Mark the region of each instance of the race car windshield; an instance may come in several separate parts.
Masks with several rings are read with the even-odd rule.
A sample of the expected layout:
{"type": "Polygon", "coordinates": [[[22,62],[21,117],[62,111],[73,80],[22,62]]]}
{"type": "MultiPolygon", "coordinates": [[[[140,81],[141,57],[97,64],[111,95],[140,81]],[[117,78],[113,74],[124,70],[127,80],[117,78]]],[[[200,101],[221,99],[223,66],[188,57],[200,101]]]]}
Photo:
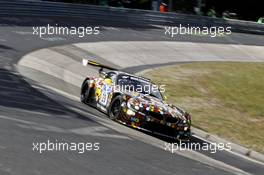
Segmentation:
{"type": "Polygon", "coordinates": [[[117,84],[120,88],[121,90],[126,91],[131,91],[138,92],[143,94],[147,94],[151,96],[155,97],[162,100],[162,96],[158,88],[154,88],[153,86],[154,85],[149,82],[143,79],[136,77],[125,75],[119,75],[117,79],[117,84]]]}

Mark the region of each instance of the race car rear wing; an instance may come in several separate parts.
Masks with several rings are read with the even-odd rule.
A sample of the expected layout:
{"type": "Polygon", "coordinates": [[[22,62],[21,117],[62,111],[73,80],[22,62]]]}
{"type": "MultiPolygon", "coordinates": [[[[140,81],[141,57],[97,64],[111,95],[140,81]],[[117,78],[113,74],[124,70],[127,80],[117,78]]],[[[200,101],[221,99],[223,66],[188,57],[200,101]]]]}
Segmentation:
{"type": "MultiPolygon", "coordinates": [[[[101,68],[99,70],[99,74],[103,76],[106,75],[106,72],[103,71],[104,68],[110,70],[119,71],[118,69],[110,67],[110,66],[103,65],[94,61],[89,60],[85,59],[84,60],[83,58],[82,63],[84,66],[90,65],[101,68]]],[[[145,80],[146,81],[152,82],[151,81],[151,80],[147,78],[141,76],[137,76],[137,77],[141,77],[140,78],[145,80]]],[[[126,73],[125,71],[124,73],[126,73]]],[[[130,74],[129,72],[128,74],[130,74]]]]}
{"type": "Polygon", "coordinates": [[[84,66],[91,65],[97,67],[101,68],[100,69],[99,71],[102,71],[103,69],[103,68],[111,70],[118,70],[118,69],[110,67],[111,66],[108,66],[98,63],[97,62],[85,59],[84,60],[83,58],[82,63],[84,66]]]}

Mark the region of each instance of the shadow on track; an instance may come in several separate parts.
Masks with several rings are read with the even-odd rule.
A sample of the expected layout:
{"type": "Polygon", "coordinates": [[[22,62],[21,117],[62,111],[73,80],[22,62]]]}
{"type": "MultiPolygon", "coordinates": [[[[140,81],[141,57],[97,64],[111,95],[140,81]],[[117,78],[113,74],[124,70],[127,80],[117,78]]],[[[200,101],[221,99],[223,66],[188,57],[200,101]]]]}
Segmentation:
{"type": "Polygon", "coordinates": [[[6,69],[0,69],[0,106],[12,109],[20,109],[34,112],[38,112],[47,114],[51,116],[55,115],[59,115],[76,114],[67,116],[74,116],[80,119],[88,121],[93,121],[88,118],[77,113],[69,109],[63,105],[46,96],[38,90],[34,88],[27,82],[23,78],[23,77],[15,72],[10,71],[6,69]]]}

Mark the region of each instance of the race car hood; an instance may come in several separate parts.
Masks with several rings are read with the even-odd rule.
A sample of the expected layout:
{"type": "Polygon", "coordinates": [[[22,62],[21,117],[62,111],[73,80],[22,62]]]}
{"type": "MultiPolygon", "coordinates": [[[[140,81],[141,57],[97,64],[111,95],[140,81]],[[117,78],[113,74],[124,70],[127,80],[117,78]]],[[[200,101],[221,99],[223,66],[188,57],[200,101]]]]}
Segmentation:
{"type": "Polygon", "coordinates": [[[149,111],[159,113],[173,117],[183,119],[181,120],[186,120],[186,112],[178,107],[175,106],[171,104],[169,104],[165,102],[164,101],[150,95],[146,95],[135,92],[130,93],[132,92],[127,93],[126,91],[126,95],[128,95],[131,97],[128,101],[129,105],[133,107],[134,109],[141,110],[149,111]]]}

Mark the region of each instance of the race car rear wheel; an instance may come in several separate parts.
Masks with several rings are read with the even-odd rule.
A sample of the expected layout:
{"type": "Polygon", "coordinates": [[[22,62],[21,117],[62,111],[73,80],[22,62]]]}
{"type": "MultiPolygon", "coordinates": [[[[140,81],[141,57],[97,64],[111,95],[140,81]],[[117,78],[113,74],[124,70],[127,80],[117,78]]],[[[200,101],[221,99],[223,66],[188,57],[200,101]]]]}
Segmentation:
{"type": "Polygon", "coordinates": [[[113,120],[116,119],[118,119],[121,113],[121,111],[122,97],[119,95],[115,97],[112,101],[109,108],[108,115],[109,113],[109,118],[113,120]]]}
{"type": "Polygon", "coordinates": [[[90,101],[91,93],[91,87],[90,89],[89,84],[87,81],[87,83],[83,85],[81,92],[81,98],[80,96],[81,102],[83,102],[84,103],[89,104],[91,100],[90,101]]]}

